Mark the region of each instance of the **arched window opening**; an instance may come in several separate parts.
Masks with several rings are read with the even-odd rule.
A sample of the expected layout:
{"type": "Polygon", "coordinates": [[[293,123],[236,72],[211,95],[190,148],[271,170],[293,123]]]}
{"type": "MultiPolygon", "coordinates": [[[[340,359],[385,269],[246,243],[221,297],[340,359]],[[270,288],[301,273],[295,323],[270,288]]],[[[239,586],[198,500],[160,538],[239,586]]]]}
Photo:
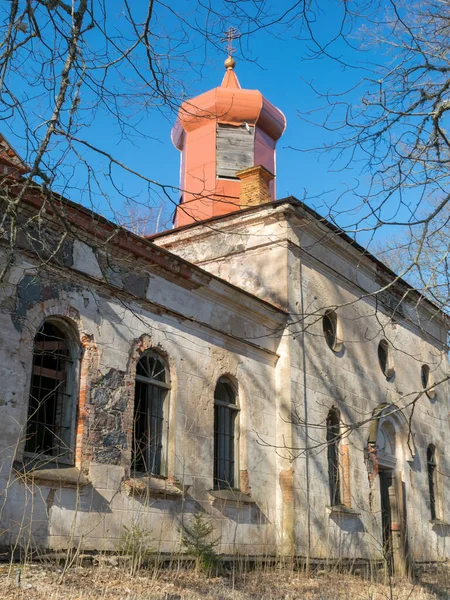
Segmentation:
{"type": "Polygon", "coordinates": [[[391,378],[394,373],[394,368],[391,354],[388,343],[384,338],[379,342],[378,349],[378,357],[379,363],[381,370],[387,379],[391,378]]]}
{"type": "Polygon", "coordinates": [[[427,449],[427,466],[428,478],[429,494],[430,506],[431,520],[437,520],[437,466],[435,452],[435,448],[431,443],[427,449]]]}
{"type": "Polygon", "coordinates": [[[429,377],[430,371],[429,366],[424,364],[421,368],[421,378],[422,386],[423,388],[427,388],[429,384],[429,377]]]}
{"type": "Polygon", "coordinates": [[[421,381],[423,389],[429,388],[426,392],[429,398],[434,398],[435,394],[435,390],[433,386],[434,383],[433,378],[429,365],[423,364],[421,367],[421,381]]]}
{"type": "Polygon", "coordinates": [[[214,489],[234,489],[237,485],[237,448],[236,423],[239,410],[237,403],[236,393],[232,385],[226,379],[220,379],[216,386],[214,396],[214,489]]]}
{"type": "Polygon", "coordinates": [[[141,357],[136,366],[132,456],[132,469],[136,472],[143,472],[156,475],[163,475],[165,470],[164,446],[165,442],[165,423],[166,401],[170,387],[168,380],[166,367],[160,357],[154,353],[148,352],[141,357]]]}
{"type": "Polygon", "coordinates": [[[74,376],[74,363],[71,356],[67,335],[59,325],[53,322],[45,322],[38,331],[34,339],[33,362],[26,433],[25,453],[36,454],[68,462],[73,462],[73,447],[75,418],[76,414],[74,376]]]}
{"type": "Polygon", "coordinates": [[[329,486],[330,494],[330,500],[331,506],[336,506],[341,504],[341,488],[340,473],[339,458],[340,432],[339,413],[336,409],[332,408],[328,414],[326,425],[327,427],[327,443],[328,465],[329,486]]]}
{"type": "Polygon", "coordinates": [[[327,344],[331,350],[335,351],[338,343],[337,330],[337,317],[335,312],[329,309],[324,315],[322,321],[323,331],[327,344]]]}

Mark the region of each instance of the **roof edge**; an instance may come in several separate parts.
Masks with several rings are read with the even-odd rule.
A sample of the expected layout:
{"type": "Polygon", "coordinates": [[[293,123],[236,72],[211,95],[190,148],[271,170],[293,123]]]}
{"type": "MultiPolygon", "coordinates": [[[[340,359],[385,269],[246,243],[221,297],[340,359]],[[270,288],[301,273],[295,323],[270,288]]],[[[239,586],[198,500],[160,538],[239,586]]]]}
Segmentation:
{"type": "Polygon", "coordinates": [[[358,252],[376,265],[390,278],[396,280],[396,285],[404,286],[407,290],[413,293],[430,307],[439,312],[443,319],[450,328],[450,316],[440,308],[437,304],[432,301],[397,274],[388,266],[346,233],[343,229],[336,225],[303,202],[294,196],[289,196],[281,199],[263,204],[248,207],[231,212],[224,215],[215,216],[205,220],[193,223],[152,235],[147,237],[154,240],[176,233],[181,232],[204,225],[209,225],[219,221],[231,220],[240,214],[244,214],[255,213],[273,207],[279,207],[285,204],[301,209],[313,219],[331,230],[351,246],[358,252]]]}

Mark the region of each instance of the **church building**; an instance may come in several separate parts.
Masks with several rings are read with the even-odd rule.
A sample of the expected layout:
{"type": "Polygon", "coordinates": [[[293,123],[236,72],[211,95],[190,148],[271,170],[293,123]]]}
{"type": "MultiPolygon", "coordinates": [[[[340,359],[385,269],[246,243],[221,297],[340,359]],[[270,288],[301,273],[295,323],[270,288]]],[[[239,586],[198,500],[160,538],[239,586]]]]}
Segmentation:
{"type": "MultiPolygon", "coordinates": [[[[171,137],[181,156],[180,196],[173,229],[147,237],[134,234],[64,197],[53,195],[51,202],[35,185],[20,196],[12,261],[8,218],[0,235],[0,270],[6,273],[0,285],[0,548],[7,549],[118,551],[126,531],[133,527],[151,537],[153,547],[167,554],[180,552],[180,528],[199,512],[209,518],[220,541],[219,552],[227,556],[321,560],[376,561],[404,574],[411,563],[444,560],[450,556],[449,455],[447,448],[449,422],[447,338],[449,323],[446,315],[347,235],[296,198],[276,198],[276,146],[287,124],[283,114],[258,91],[241,88],[233,59],[228,57],[222,85],[182,104],[171,137]]],[[[0,164],[12,198],[16,197],[27,166],[1,136],[0,164]]]]}

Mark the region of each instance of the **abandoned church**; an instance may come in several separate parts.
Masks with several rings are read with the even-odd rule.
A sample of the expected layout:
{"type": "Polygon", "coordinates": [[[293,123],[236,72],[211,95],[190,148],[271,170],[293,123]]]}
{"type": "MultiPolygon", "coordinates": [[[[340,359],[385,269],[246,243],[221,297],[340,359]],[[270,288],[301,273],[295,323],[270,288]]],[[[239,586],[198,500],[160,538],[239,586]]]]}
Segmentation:
{"type": "Polygon", "coordinates": [[[276,200],[276,145],[286,126],[284,114],[257,91],[240,88],[233,59],[228,57],[222,85],[182,104],[171,138],[181,154],[181,194],[172,229],[150,236],[139,236],[59,195],[49,201],[36,184],[18,194],[27,167],[4,138],[0,140],[0,163],[12,197],[20,199],[13,261],[6,218],[0,239],[0,267],[5,273],[0,289],[0,544],[1,548],[80,549],[84,551],[115,551],[127,528],[138,527],[151,535],[153,547],[166,554],[180,551],[180,526],[200,511],[211,519],[222,555],[385,561],[401,574],[411,562],[443,561],[450,556],[448,405],[447,316],[343,232],[294,197],[276,200]]]}

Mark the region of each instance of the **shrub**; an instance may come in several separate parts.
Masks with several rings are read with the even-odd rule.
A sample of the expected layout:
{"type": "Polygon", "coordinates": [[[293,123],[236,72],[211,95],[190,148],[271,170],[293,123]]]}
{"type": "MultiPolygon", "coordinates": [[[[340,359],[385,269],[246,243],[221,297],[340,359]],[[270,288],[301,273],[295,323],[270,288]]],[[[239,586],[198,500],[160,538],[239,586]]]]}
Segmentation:
{"type": "Polygon", "coordinates": [[[203,513],[197,511],[189,524],[183,523],[180,529],[182,547],[186,550],[187,553],[195,559],[196,572],[202,571],[209,576],[214,572],[217,574],[220,566],[220,560],[215,549],[220,542],[221,536],[211,540],[211,536],[214,531],[214,527],[209,518],[203,513]]]}

